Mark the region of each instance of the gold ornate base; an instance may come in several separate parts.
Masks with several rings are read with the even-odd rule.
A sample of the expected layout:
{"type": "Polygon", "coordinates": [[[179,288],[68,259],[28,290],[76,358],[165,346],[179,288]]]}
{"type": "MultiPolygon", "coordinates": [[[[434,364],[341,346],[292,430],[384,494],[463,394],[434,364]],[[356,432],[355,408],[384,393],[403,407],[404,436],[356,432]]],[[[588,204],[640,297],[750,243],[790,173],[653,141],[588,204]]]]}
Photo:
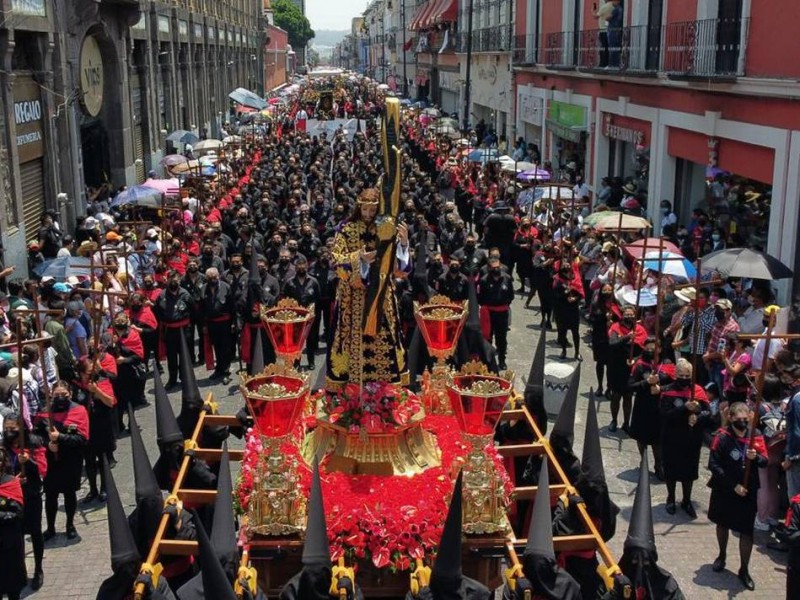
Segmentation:
{"type": "Polygon", "coordinates": [[[463,530],[466,534],[481,535],[507,532],[509,528],[506,507],[503,500],[504,494],[498,475],[495,471],[494,463],[488,458],[483,448],[492,443],[492,436],[469,435],[465,433],[465,438],[471,447],[463,467],[464,477],[463,512],[463,530]]]}
{"type": "Polygon", "coordinates": [[[422,418],[420,414],[410,423],[385,433],[350,433],[345,429],[320,418],[316,430],[305,438],[303,454],[309,463],[315,455],[329,454],[328,470],[354,474],[387,475],[414,475],[441,464],[441,454],[434,436],[423,429],[421,423],[422,418]]]}
{"type": "Polygon", "coordinates": [[[426,409],[430,414],[439,415],[452,415],[453,413],[450,400],[447,393],[446,384],[452,372],[452,368],[442,361],[438,361],[431,371],[427,370],[422,374],[422,396],[426,409]]]}

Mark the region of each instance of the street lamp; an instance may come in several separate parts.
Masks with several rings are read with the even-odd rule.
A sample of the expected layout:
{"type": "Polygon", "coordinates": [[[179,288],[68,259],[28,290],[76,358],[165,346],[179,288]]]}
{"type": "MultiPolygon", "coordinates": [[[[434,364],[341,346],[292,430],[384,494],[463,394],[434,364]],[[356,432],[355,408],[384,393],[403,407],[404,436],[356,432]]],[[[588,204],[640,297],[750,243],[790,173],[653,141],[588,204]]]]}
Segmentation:
{"type": "Polygon", "coordinates": [[[468,13],[467,42],[466,72],[465,85],[463,123],[463,129],[465,133],[469,128],[470,100],[471,88],[471,68],[472,48],[473,26],[473,0],[469,0],[468,13]]]}

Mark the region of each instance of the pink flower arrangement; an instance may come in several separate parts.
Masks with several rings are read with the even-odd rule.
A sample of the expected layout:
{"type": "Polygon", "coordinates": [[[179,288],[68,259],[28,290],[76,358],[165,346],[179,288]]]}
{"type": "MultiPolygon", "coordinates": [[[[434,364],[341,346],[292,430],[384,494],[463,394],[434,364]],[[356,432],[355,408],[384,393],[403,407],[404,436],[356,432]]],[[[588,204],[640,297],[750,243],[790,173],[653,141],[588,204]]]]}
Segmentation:
{"type": "Polygon", "coordinates": [[[362,386],[347,383],[341,394],[325,394],[323,408],[329,420],[353,433],[358,433],[363,429],[369,433],[379,433],[393,430],[398,426],[406,425],[414,415],[421,411],[421,400],[413,393],[405,389],[391,384],[370,382],[362,386]]]}

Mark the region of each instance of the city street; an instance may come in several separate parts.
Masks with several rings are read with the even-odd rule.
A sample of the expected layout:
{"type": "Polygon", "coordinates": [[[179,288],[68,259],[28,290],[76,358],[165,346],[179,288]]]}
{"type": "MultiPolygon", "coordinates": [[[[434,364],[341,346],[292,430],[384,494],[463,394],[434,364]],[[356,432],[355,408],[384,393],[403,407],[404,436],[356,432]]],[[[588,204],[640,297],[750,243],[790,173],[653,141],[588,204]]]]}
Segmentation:
{"type": "MultiPolygon", "coordinates": [[[[659,564],[673,573],[687,598],[723,599],[743,594],[747,596],[735,574],[738,567],[738,542],[734,536],[729,543],[727,571],[719,574],[711,572],[711,564],[717,553],[714,528],[707,518],[709,491],[705,484],[708,478],[705,468],[708,453],[705,449],[701,461],[701,479],[694,485],[698,519],[692,523],[680,509],[674,517],[664,511],[666,487],[653,477],[652,490],[656,539],[659,553],[659,564]]],[[[105,508],[101,505],[80,506],[76,526],[80,535],[80,542],[68,543],[63,533],[63,513],[57,522],[58,536],[46,544],[44,587],[34,595],[27,587],[22,597],[33,596],[40,600],[93,599],[100,582],[110,574],[105,508]]],[[[615,556],[620,557],[635,492],[639,461],[635,442],[620,431],[612,435],[607,432],[609,417],[608,403],[604,401],[598,406],[606,472],[613,499],[621,509],[616,536],[609,544],[615,556]]],[[[539,332],[537,309],[526,310],[518,296],[513,305],[512,328],[509,338],[508,366],[517,373],[517,387],[523,387],[539,332]]],[[[756,545],[750,571],[756,583],[756,591],[751,597],[782,598],[785,594],[785,555],[766,548],[766,535],[756,532],[756,545]]],[[[128,437],[120,440],[116,456],[119,462],[113,473],[128,511],[133,509],[133,478],[128,437]]],[[[580,457],[587,398],[594,381],[594,368],[589,347],[583,347],[581,389],[576,428],[576,454],[580,457]]],[[[233,381],[229,387],[220,385],[208,386],[204,368],[198,368],[197,375],[203,392],[212,390],[224,413],[234,413],[243,402],[233,381]]],[[[137,417],[153,463],[156,459],[154,414],[151,406],[138,411],[137,417]]],[[[553,331],[548,351],[548,360],[557,360],[558,352],[553,331]]],[[[180,405],[179,393],[171,393],[176,413],[180,405]]],[[[152,395],[152,384],[148,384],[148,393],[152,395]]],[[[29,555],[29,568],[32,572],[32,560],[29,555]]],[[[78,498],[88,490],[85,485],[78,498]]],[[[232,446],[239,442],[232,438],[232,446]]]]}

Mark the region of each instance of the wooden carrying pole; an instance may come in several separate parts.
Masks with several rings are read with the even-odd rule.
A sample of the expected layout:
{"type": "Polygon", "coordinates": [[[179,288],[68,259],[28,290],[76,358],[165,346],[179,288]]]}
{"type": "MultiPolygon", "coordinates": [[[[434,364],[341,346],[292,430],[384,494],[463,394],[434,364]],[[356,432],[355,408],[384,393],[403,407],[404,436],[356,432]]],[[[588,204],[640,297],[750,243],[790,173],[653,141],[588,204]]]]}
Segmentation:
{"type": "MultiPolygon", "coordinates": [[[[21,453],[25,452],[25,431],[26,425],[24,416],[26,412],[23,375],[22,358],[23,341],[21,338],[21,319],[18,317],[15,322],[15,328],[17,355],[17,382],[18,388],[19,404],[20,448],[21,453]]],[[[22,479],[25,480],[25,462],[20,461],[20,474],[22,479]]]]}
{"type": "MultiPolygon", "coordinates": [[[[663,273],[659,271],[657,286],[657,300],[655,320],[655,349],[653,361],[654,369],[657,369],[659,364],[661,347],[661,314],[663,302],[662,295],[662,283],[663,273]]],[[[659,238],[659,244],[658,253],[659,251],[658,261],[659,269],[663,269],[663,251],[664,247],[663,238],[659,238]]]]}
{"type": "MultiPolygon", "coordinates": [[[[752,412],[751,421],[748,433],[749,437],[748,449],[753,449],[756,438],[755,432],[760,418],[759,410],[763,399],[763,388],[766,371],[769,359],[770,349],[773,331],[775,325],[777,313],[777,308],[769,313],[768,325],[764,339],[764,348],[759,372],[756,381],[756,395],[755,404],[752,412]]],[[[742,486],[747,489],[753,461],[749,459],[745,461],[745,468],[743,477],[742,486]]]]}
{"type": "MultiPolygon", "coordinates": [[[[214,424],[235,425],[239,422],[233,417],[226,417],[212,416],[208,409],[213,402],[213,394],[209,392],[204,407],[200,413],[191,438],[193,445],[197,448],[204,426],[214,424]]],[[[161,546],[169,542],[165,537],[169,521],[169,514],[163,513],[161,519],[148,554],[144,562],[149,565],[153,565],[158,562],[161,551],[161,546]]],[[[186,452],[183,457],[172,491],[172,496],[178,498],[182,497],[185,491],[183,485],[191,464],[192,457],[186,452]]],[[[221,455],[221,451],[205,451],[199,448],[194,454],[207,460],[210,458],[218,460],[221,455]]],[[[134,587],[134,600],[143,600],[145,591],[144,583],[137,583],[134,587]]],[[[203,494],[197,494],[209,503],[212,503],[216,495],[216,490],[203,490],[203,494]]],[[[197,542],[180,542],[181,546],[186,546],[192,554],[197,552],[197,542]]],[[[249,563],[249,554],[244,552],[239,567],[247,567],[249,563]]],[[[231,460],[241,460],[242,452],[229,452],[231,460]]]]}

